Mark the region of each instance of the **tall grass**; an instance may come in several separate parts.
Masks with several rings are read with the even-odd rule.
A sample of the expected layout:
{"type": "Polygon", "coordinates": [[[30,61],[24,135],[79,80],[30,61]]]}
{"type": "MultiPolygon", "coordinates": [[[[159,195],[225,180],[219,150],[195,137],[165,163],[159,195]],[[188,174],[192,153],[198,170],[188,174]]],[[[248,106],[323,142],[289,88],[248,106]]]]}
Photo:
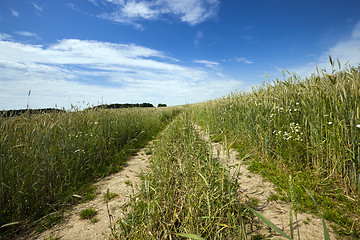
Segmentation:
{"type": "Polygon", "coordinates": [[[323,71],[304,80],[293,74],[281,81],[277,80],[273,83],[267,83],[253,89],[252,93],[233,93],[221,99],[214,101],[210,101],[197,108],[197,120],[208,127],[217,135],[226,136],[233,139],[238,138],[246,139],[256,145],[265,153],[277,159],[282,159],[284,163],[299,170],[307,168],[319,173],[323,178],[331,178],[339,182],[344,188],[346,194],[360,194],[360,68],[350,67],[348,66],[338,72],[334,70],[329,74],[323,71]]]}
{"type": "Polygon", "coordinates": [[[360,235],[359,221],[360,211],[360,103],[360,67],[346,66],[335,71],[335,63],[331,60],[333,68],[330,74],[323,70],[303,80],[295,74],[290,74],[283,80],[277,80],[272,83],[265,83],[248,93],[236,92],[217,100],[206,102],[195,107],[195,113],[197,122],[204,127],[210,129],[215,138],[226,140],[239,148],[239,151],[246,152],[253,156],[250,168],[262,174],[270,180],[277,184],[278,189],[288,189],[287,182],[288,174],[294,174],[294,188],[300,201],[299,206],[303,210],[307,209],[316,214],[316,207],[306,196],[303,185],[313,191],[324,213],[324,218],[339,224],[330,226],[341,234],[353,236],[357,239],[360,235]]]}
{"type": "Polygon", "coordinates": [[[124,239],[185,239],[182,237],[191,237],[197,239],[242,239],[246,238],[244,214],[246,208],[240,203],[237,193],[238,187],[236,182],[218,159],[212,157],[210,147],[197,132],[194,127],[191,115],[186,113],[178,117],[164,133],[161,138],[155,145],[151,161],[151,173],[144,178],[143,184],[139,195],[133,197],[130,206],[130,211],[125,220],[119,220],[121,230],[118,237],[124,239]]]}
{"type": "Polygon", "coordinates": [[[177,114],[178,110],[165,108],[161,109],[134,109],[112,110],[96,110],[61,113],[51,113],[36,115],[25,114],[19,117],[7,118],[0,118],[0,226],[16,221],[29,222],[37,219],[54,210],[60,209],[67,203],[71,202],[72,195],[79,192],[83,186],[99,177],[104,176],[121,169],[125,162],[127,156],[131,155],[135,149],[143,145],[163,128],[168,121],[177,114]]]}

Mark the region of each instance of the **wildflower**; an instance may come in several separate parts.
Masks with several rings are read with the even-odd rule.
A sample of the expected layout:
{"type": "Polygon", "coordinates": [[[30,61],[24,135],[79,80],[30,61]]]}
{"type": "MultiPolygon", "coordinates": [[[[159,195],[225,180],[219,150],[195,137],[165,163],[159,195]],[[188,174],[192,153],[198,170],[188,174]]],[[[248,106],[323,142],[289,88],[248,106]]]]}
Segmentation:
{"type": "Polygon", "coordinates": [[[75,153],[79,153],[77,152],[85,153],[85,151],[81,149],[78,149],[73,152],[75,153]]]}
{"type": "Polygon", "coordinates": [[[360,128],[360,124],[357,124],[356,127],[359,128],[360,128]]]}
{"type": "Polygon", "coordinates": [[[329,123],[328,121],[328,125],[331,125],[332,124],[331,120],[329,123]]]}

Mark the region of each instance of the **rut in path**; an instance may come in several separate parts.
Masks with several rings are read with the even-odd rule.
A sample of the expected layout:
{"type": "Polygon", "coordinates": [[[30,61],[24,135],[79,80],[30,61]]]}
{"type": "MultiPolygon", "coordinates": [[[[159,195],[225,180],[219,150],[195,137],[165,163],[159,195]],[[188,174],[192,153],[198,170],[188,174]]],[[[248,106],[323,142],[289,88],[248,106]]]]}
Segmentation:
{"type": "MultiPolygon", "coordinates": [[[[223,145],[225,144],[211,142],[208,134],[203,132],[199,126],[195,125],[196,129],[205,140],[207,142],[211,144],[213,157],[218,158],[230,168],[231,175],[236,175],[237,181],[238,181],[241,193],[240,196],[249,199],[257,199],[259,202],[256,209],[290,237],[289,212],[289,203],[278,200],[276,201],[268,201],[268,199],[272,194],[276,192],[274,184],[267,181],[260,175],[250,172],[242,160],[237,157],[237,152],[231,148],[228,153],[223,145]]],[[[314,215],[305,213],[298,213],[297,216],[301,239],[308,240],[319,240],[324,238],[322,219],[314,215]],[[309,224],[304,223],[309,221],[309,224]]],[[[260,228],[257,232],[268,237],[272,237],[276,236],[276,239],[287,239],[282,237],[265,224],[260,221],[260,228]]],[[[329,228],[330,239],[336,239],[334,233],[329,228]]],[[[294,239],[297,239],[297,231],[294,223],[294,239]]]]}
{"type": "MultiPolygon", "coordinates": [[[[129,202],[129,197],[137,193],[138,187],[140,181],[139,174],[148,172],[148,160],[151,156],[146,154],[146,150],[151,143],[151,141],[148,146],[140,150],[137,156],[131,157],[127,162],[127,166],[120,172],[109,176],[101,180],[96,184],[98,188],[98,195],[94,200],[74,206],[66,215],[65,221],[46,231],[39,235],[32,235],[25,238],[28,239],[45,239],[51,236],[55,237],[59,237],[63,240],[82,239],[107,239],[111,236],[110,221],[114,227],[116,224],[116,220],[124,216],[124,211],[121,206],[129,202]],[[97,211],[96,218],[98,222],[92,223],[88,220],[82,220],[79,216],[80,211],[93,206],[97,211]],[[108,188],[110,192],[118,193],[117,197],[109,201],[107,208],[103,196],[106,192],[108,188]]],[[[278,201],[268,201],[269,196],[276,192],[273,184],[267,181],[259,175],[253,173],[248,170],[246,165],[238,158],[235,150],[230,149],[228,153],[222,143],[215,143],[211,142],[209,136],[203,132],[199,126],[195,126],[198,131],[212,147],[212,152],[213,156],[218,158],[229,167],[232,175],[236,175],[241,192],[240,196],[250,199],[253,198],[259,201],[257,208],[258,211],[289,235],[289,203],[278,201]]],[[[322,220],[314,215],[299,212],[298,217],[301,239],[323,239],[323,233],[322,220]],[[303,222],[310,220],[309,225],[303,222]]],[[[260,221],[261,227],[256,231],[267,237],[271,237],[275,236],[279,239],[286,239],[281,237],[260,221]]],[[[335,240],[335,235],[330,231],[330,238],[335,240]]]]}
{"type": "Polygon", "coordinates": [[[51,236],[58,237],[62,240],[85,239],[89,240],[96,239],[96,240],[107,239],[111,236],[110,221],[112,226],[115,226],[118,219],[124,216],[124,211],[121,206],[128,203],[130,197],[137,193],[140,181],[139,174],[148,172],[148,160],[151,156],[146,154],[146,150],[152,143],[151,141],[147,147],[140,150],[136,156],[132,156],[128,161],[124,169],[117,173],[108,176],[96,183],[97,189],[97,196],[94,200],[76,205],[66,214],[65,221],[44,232],[39,235],[34,235],[29,238],[32,239],[45,239],[51,236]],[[95,218],[98,220],[94,223],[92,223],[88,220],[80,219],[79,215],[80,211],[93,206],[97,211],[95,218]],[[108,188],[110,192],[116,193],[118,196],[110,200],[107,207],[103,196],[107,191],[108,188]]]}

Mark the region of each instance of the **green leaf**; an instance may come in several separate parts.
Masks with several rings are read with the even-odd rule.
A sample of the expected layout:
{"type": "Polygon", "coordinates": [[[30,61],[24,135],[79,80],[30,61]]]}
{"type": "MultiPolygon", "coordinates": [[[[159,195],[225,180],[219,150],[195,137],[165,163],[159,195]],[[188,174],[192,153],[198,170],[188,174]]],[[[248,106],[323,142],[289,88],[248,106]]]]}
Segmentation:
{"type": "Polygon", "coordinates": [[[251,208],[247,208],[251,211],[257,216],[270,227],[276,232],[282,236],[290,240],[292,240],[292,238],[291,238],[285,233],[280,229],[277,227],[268,219],[253,209],[251,208]]]}
{"type": "Polygon", "coordinates": [[[201,240],[205,240],[205,239],[199,236],[193,234],[179,233],[180,234],[175,234],[182,237],[184,237],[192,239],[201,240]]]}

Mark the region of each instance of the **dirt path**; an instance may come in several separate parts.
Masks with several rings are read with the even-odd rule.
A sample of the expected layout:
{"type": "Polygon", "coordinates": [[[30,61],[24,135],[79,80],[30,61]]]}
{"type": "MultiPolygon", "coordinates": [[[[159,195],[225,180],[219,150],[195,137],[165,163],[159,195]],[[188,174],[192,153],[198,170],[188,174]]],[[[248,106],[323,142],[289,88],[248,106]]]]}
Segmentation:
{"type": "MultiPolygon", "coordinates": [[[[147,146],[139,151],[138,155],[131,157],[122,171],[102,179],[96,184],[98,188],[98,192],[97,196],[94,200],[74,206],[66,215],[66,220],[60,224],[38,235],[31,236],[27,239],[46,239],[50,237],[60,237],[61,240],[84,239],[108,239],[111,234],[110,226],[116,224],[117,219],[124,216],[124,210],[120,207],[129,202],[129,197],[138,191],[138,185],[140,182],[139,175],[143,172],[148,172],[148,161],[151,155],[146,155],[147,146]],[[80,219],[79,215],[80,211],[93,206],[97,211],[95,218],[98,220],[94,223],[89,220],[80,219]],[[107,207],[103,196],[106,192],[108,188],[110,192],[118,194],[118,196],[110,200],[107,207]]],[[[211,142],[208,135],[202,131],[200,127],[196,126],[197,130],[201,133],[205,140],[211,144],[214,157],[218,158],[228,165],[232,174],[237,176],[238,181],[242,195],[249,199],[253,198],[259,201],[257,210],[289,235],[289,204],[281,201],[268,201],[269,196],[276,192],[272,183],[268,182],[262,177],[247,170],[247,166],[238,158],[235,150],[230,149],[228,156],[223,144],[211,142]]],[[[323,239],[323,232],[322,221],[318,217],[301,212],[298,216],[301,239],[323,239]],[[309,221],[309,225],[304,223],[309,221]]],[[[284,239],[261,222],[262,226],[258,232],[268,237],[277,237],[277,239],[284,239]]],[[[331,239],[335,239],[335,235],[330,232],[331,239]]]]}
{"type": "MultiPolygon", "coordinates": [[[[247,167],[237,156],[237,152],[230,148],[228,155],[223,143],[212,143],[208,135],[209,134],[203,132],[199,126],[196,126],[197,129],[207,142],[211,144],[212,148],[213,156],[218,158],[228,165],[230,168],[231,175],[237,175],[237,180],[239,184],[242,195],[249,199],[253,198],[259,201],[258,205],[256,209],[278,227],[290,236],[289,213],[289,203],[278,200],[276,201],[268,201],[268,199],[272,194],[276,192],[274,185],[266,180],[260,175],[250,172],[247,167]]],[[[301,239],[306,240],[319,240],[323,239],[323,228],[322,221],[319,217],[305,213],[298,213],[298,219],[301,239]],[[307,225],[306,222],[310,222],[307,225]]],[[[257,231],[267,237],[272,237],[276,236],[276,239],[285,239],[261,222],[262,227],[257,231]]],[[[334,233],[330,232],[330,239],[336,239],[334,233]]],[[[294,238],[297,239],[297,231],[294,226],[295,235],[294,238]]],[[[329,230],[329,223],[327,223],[328,228],[329,230]]]]}
{"type": "MultiPolygon", "coordinates": [[[[110,218],[111,220],[111,225],[115,225],[117,220],[125,214],[121,207],[125,204],[129,202],[129,197],[134,195],[138,190],[138,185],[140,181],[139,176],[142,172],[148,172],[148,160],[151,156],[146,154],[147,146],[139,151],[137,155],[130,158],[123,170],[118,173],[109,176],[96,183],[98,195],[94,200],[74,206],[66,215],[66,220],[60,224],[44,232],[40,235],[30,237],[30,239],[46,239],[50,237],[58,237],[62,240],[85,239],[89,240],[94,239],[108,239],[111,234],[110,225],[110,218]],[[96,208],[97,212],[95,218],[97,219],[95,223],[91,223],[91,221],[80,219],[79,215],[80,211],[90,207],[96,208]],[[110,192],[118,194],[118,196],[110,200],[107,207],[104,199],[104,195],[107,191],[108,188],[110,192]]],[[[152,143],[150,142],[148,146],[152,143]]]]}

